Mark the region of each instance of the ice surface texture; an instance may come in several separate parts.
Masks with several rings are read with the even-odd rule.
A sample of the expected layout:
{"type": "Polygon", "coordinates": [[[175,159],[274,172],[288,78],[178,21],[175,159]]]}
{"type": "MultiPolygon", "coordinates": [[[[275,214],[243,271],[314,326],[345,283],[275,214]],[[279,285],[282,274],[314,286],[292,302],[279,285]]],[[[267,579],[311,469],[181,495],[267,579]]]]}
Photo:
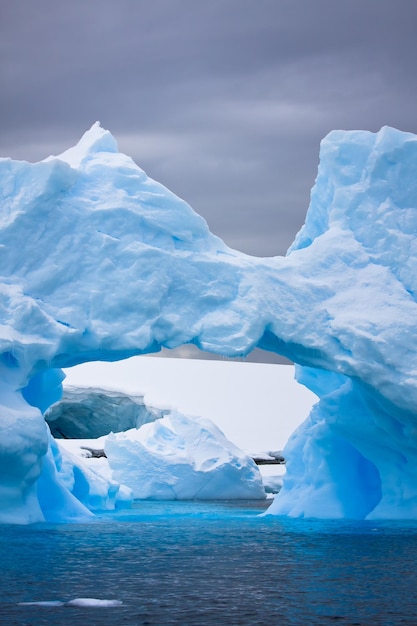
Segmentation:
{"type": "Polygon", "coordinates": [[[135,499],[177,500],[208,499],[264,499],[265,495],[261,475],[253,460],[228,440],[212,421],[199,418],[192,419],[174,411],[163,418],[144,425],[140,428],[106,436],[105,451],[115,479],[131,488],[135,499]]]}
{"type": "Polygon", "coordinates": [[[244,355],[256,346],[282,353],[300,365],[299,378],[316,391],[322,400],[287,445],[287,479],[270,512],[323,517],[417,517],[417,449],[416,440],[417,372],[416,352],[417,212],[417,137],[385,127],[379,133],[334,131],[322,142],[319,170],[305,224],[286,258],[257,259],[232,250],[210,232],[205,222],[187,204],[150,178],[128,157],[119,153],[112,135],[95,124],[75,148],[37,164],[0,160],[1,198],[0,235],[0,397],[2,403],[0,449],[0,521],[26,522],[49,518],[75,519],[88,510],[63,488],[56,473],[42,412],[60,396],[60,368],[90,360],[113,360],[191,342],[207,350],[227,355],[244,355]]]}
{"type": "Polygon", "coordinates": [[[63,393],[61,401],[52,405],[44,415],[53,436],[59,439],[95,439],[111,432],[120,432],[139,427],[163,416],[163,411],[149,407],[145,404],[143,396],[135,396],[115,391],[98,388],[83,388],[67,386],[63,393]]]}

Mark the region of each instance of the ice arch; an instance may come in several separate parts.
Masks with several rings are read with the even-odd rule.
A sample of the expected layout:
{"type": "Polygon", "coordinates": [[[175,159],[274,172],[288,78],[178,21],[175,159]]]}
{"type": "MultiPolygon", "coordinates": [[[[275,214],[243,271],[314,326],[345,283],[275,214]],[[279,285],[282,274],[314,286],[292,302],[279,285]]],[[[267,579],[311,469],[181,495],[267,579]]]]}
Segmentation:
{"type": "Polygon", "coordinates": [[[35,164],[1,159],[0,272],[0,412],[0,521],[27,522],[43,519],[69,519],[83,513],[83,507],[66,492],[55,476],[56,454],[40,412],[60,395],[60,368],[89,360],[112,360],[191,342],[207,350],[229,355],[243,355],[256,346],[279,352],[300,364],[298,377],[319,394],[321,401],[288,443],[288,478],[270,512],[296,515],[342,517],[417,517],[417,363],[416,359],[417,227],[417,137],[385,127],[379,133],[334,131],[322,142],[319,170],[305,224],[286,257],[256,259],[230,249],[209,231],[205,222],[188,205],[150,178],[128,157],[119,153],[113,136],[96,124],[85,134],[77,146],[60,155],[35,164]]]}

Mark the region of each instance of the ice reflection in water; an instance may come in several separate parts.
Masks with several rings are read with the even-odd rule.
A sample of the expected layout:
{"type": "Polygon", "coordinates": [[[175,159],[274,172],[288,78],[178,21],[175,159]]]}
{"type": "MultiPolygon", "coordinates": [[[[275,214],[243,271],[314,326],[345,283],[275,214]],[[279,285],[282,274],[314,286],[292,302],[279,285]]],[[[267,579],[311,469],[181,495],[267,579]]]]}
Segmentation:
{"type": "Polygon", "coordinates": [[[263,503],[168,503],[146,502],[131,511],[105,516],[84,525],[39,525],[27,527],[2,526],[0,536],[2,571],[0,582],[0,624],[98,624],[208,625],[323,624],[329,623],[394,625],[399,623],[414,624],[417,613],[415,564],[417,560],[417,523],[326,522],[257,516],[263,507],[263,503]],[[115,600],[114,606],[68,605],[69,600],[87,598],[115,600]],[[24,605],[20,602],[56,602],[53,606],[24,605]]]}

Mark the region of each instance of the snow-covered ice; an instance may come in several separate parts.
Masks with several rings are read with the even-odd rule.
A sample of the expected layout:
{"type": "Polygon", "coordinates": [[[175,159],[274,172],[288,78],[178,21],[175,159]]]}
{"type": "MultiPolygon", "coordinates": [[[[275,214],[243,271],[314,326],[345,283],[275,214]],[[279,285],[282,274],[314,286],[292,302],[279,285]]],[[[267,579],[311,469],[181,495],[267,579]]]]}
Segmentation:
{"type": "Polygon", "coordinates": [[[261,499],[265,497],[265,493],[260,472],[252,459],[229,441],[211,420],[199,418],[192,419],[174,411],[165,417],[144,425],[140,428],[109,435],[105,442],[105,451],[115,479],[131,488],[135,499],[182,500],[200,499],[261,499]]]}
{"type": "Polygon", "coordinates": [[[173,500],[242,499],[264,499],[265,495],[261,472],[251,457],[232,443],[212,421],[204,418],[188,417],[176,411],[167,411],[166,415],[135,428],[94,439],[57,439],[53,445],[58,448],[59,456],[56,463],[59,477],[66,488],[92,511],[110,510],[130,505],[133,499],[173,500]]]}
{"type": "Polygon", "coordinates": [[[73,519],[89,510],[62,485],[42,412],[60,397],[62,377],[60,370],[90,360],[115,360],[188,343],[228,356],[245,355],[256,346],[283,354],[298,364],[297,377],[321,398],[309,416],[290,439],[285,451],[288,462],[284,486],[270,509],[271,513],[327,517],[417,517],[417,347],[416,304],[417,282],[417,136],[384,127],[379,133],[334,131],[321,142],[320,165],[305,223],[286,257],[259,259],[232,250],[210,233],[205,221],[180,199],[150,178],[128,157],[119,153],[113,136],[95,124],[74,149],[36,164],[0,159],[0,312],[0,386],[1,416],[0,458],[0,522],[23,522],[47,519],[73,519]]]}
{"type": "Polygon", "coordinates": [[[107,608],[118,607],[122,605],[124,601],[113,599],[109,599],[87,598],[75,598],[65,603],[66,606],[83,607],[94,607],[107,608]]]}

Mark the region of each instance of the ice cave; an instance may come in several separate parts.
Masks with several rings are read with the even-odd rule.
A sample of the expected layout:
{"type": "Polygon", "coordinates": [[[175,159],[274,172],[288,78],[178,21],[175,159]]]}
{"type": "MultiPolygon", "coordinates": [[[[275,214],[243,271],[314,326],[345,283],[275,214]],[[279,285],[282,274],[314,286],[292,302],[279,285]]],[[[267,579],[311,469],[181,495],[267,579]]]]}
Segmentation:
{"type": "Polygon", "coordinates": [[[417,136],[386,127],[375,133],[364,131],[333,131],[321,142],[319,167],[305,223],[285,257],[255,258],[231,249],[209,231],[207,223],[182,200],[150,178],[127,156],[119,152],[111,133],[95,124],[73,149],[35,164],[1,158],[0,279],[1,316],[0,327],[0,522],[27,523],[45,520],[69,521],[92,513],[62,479],[62,460],[42,414],[61,396],[62,368],[93,360],[112,361],[189,343],[224,356],[245,355],[256,346],[282,354],[296,363],[297,378],[321,398],[286,445],[287,471],[283,487],[267,512],[278,515],[359,519],[417,517],[417,163],[417,136]]]}

